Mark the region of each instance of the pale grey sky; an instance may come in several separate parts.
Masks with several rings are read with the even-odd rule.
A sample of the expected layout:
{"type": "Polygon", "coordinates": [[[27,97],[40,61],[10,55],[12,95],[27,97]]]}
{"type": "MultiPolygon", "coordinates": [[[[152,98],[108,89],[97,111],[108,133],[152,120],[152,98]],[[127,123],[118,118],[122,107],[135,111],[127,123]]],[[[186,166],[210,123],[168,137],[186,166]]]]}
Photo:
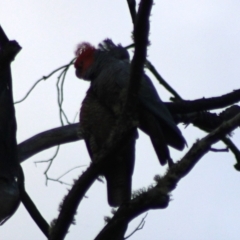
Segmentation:
{"type": "MultiPolygon", "coordinates": [[[[164,1],[156,0],[152,11],[150,40],[152,44],[149,48],[148,54],[149,58],[162,75],[178,92],[185,99],[193,99],[220,95],[239,88],[240,64],[240,5],[239,1],[219,0],[206,0],[164,1]]],[[[16,39],[23,48],[12,65],[15,101],[22,98],[35,81],[58,67],[68,63],[73,57],[76,46],[79,42],[88,41],[96,45],[106,37],[111,38],[117,43],[127,45],[131,43],[132,24],[126,1],[88,0],[55,0],[49,1],[11,0],[5,1],[1,0],[0,5],[0,23],[10,39],[16,39]]],[[[180,182],[176,190],[172,192],[172,200],[167,209],[148,212],[144,229],[132,235],[131,240],[176,240],[214,240],[239,239],[239,230],[240,210],[238,206],[240,195],[240,174],[232,168],[235,161],[231,153],[210,153],[201,160],[189,175],[180,182]]],[[[23,103],[16,105],[18,124],[18,143],[42,131],[60,126],[56,98],[56,76],[40,84],[23,103]]],[[[35,166],[34,161],[47,159],[54,154],[55,149],[50,149],[27,160],[23,165],[26,177],[26,188],[45,218],[50,222],[57,214],[58,206],[66,192],[66,186],[51,181],[46,188],[43,173],[47,164],[39,164],[35,166]]],[[[71,227],[66,239],[70,240],[77,239],[92,240],[104,225],[103,217],[111,214],[111,210],[106,201],[106,184],[95,182],[80,206],[76,220],[76,225],[71,227]]],[[[159,164],[148,138],[141,134],[137,144],[136,166],[133,178],[133,190],[150,185],[155,174],[163,174],[165,170],[159,164]]],[[[0,240],[46,239],[33,222],[24,207],[20,206],[17,213],[0,228],[0,240]]],[[[50,177],[57,177],[70,168],[78,165],[89,164],[89,158],[83,141],[63,146],[50,171],[50,177]]],[[[70,119],[74,118],[89,85],[75,77],[73,69],[67,75],[64,107],[70,119]]],[[[186,129],[180,125],[189,146],[197,139],[202,137],[206,134],[190,126],[186,129]]],[[[168,101],[170,94],[158,84],[157,88],[162,99],[168,101]]],[[[69,183],[83,171],[78,169],[63,179],[69,183]]],[[[171,153],[175,161],[181,158],[185,153],[172,150],[171,153]]],[[[240,133],[236,130],[233,139],[239,148],[240,133]]],[[[141,216],[130,225],[128,234],[138,225],[141,216]]],[[[224,146],[218,143],[218,147],[224,146]]]]}

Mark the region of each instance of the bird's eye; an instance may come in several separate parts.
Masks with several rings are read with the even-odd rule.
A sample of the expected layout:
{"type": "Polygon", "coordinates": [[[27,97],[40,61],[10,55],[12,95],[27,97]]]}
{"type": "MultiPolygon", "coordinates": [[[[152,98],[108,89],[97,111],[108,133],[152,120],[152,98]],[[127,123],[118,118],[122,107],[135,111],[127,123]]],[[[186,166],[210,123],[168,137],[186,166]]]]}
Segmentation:
{"type": "Polygon", "coordinates": [[[78,68],[81,69],[83,68],[83,62],[82,61],[78,63],[78,68]]]}

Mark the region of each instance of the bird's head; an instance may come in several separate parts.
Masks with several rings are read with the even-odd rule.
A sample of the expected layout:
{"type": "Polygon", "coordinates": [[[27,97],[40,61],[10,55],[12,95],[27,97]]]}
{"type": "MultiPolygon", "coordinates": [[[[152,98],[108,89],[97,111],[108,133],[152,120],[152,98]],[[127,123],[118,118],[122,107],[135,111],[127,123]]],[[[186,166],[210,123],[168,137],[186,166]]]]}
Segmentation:
{"type": "Polygon", "coordinates": [[[77,57],[75,62],[74,64],[76,71],[76,75],[78,78],[82,78],[86,80],[88,80],[86,73],[90,66],[93,64],[94,60],[94,54],[96,50],[94,46],[93,47],[90,43],[84,42],[80,44],[79,44],[76,51],[75,52],[76,57],[77,57]]]}
{"type": "Polygon", "coordinates": [[[128,52],[125,48],[120,45],[115,45],[110,39],[106,39],[98,45],[98,48],[95,48],[94,46],[87,42],[80,43],[77,47],[76,52],[75,50],[76,60],[74,64],[76,71],[76,76],[85,80],[93,80],[102,70],[108,69],[107,67],[117,61],[125,61],[129,62],[129,56],[128,52]]]}

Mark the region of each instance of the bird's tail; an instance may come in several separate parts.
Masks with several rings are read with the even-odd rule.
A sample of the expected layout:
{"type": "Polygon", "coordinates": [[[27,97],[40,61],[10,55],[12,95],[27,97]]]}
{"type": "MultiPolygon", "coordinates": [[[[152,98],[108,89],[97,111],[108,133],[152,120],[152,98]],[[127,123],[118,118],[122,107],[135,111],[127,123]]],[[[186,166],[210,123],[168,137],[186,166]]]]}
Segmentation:
{"type": "Polygon", "coordinates": [[[131,185],[132,181],[131,176],[124,176],[123,173],[121,173],[115,172],[115,176],[110,176],[106,177],[107,183],[108,201],[110,206],[116,207],[120,205],[125,202],[129,201],[131,197],[131,185]]]}
{"type": "Polygon", "coordinates": [[[107,183],[108,201],[110,205],[114,207],[118,206],[131,199],[132,177],[134,167],[135,159],[135,142],[137,134],[136,129],[134,129],[127,138],[114,155],[114,158],[106,168],[104,173],[107,183]]]}

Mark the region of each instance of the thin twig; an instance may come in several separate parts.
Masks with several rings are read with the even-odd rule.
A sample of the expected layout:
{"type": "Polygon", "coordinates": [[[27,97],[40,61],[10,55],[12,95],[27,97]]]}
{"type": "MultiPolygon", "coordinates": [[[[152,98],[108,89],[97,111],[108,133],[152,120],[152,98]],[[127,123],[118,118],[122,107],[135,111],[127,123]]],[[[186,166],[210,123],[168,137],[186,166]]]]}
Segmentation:
{"type": "Polygon", "coordinates": [[[131,43],[133,44],[128,45],[125,47],[124,48],[126,49],[130,49],[134,47],[135,47],[135,43],[131,43]]]}
{"type": "Polygon", "coordinates": [[[79,116],[79,111],[77,112],[76,113],[73,119],[72,123],[76,123],[74,122],[76,121],[78,116],[79,116]]]}
{"type": "Polygon", "coordinates": [[[49,177],[47,177],[47,181],[51,181],[60,183],[60,184],[68,186],[72,186],[74,185],[60,180],[59,180],[49,177]]]}
{"type": "Polygon", "coordinates": [[[48,238],[49,230],[49,226],[46,220],[44,219],[34,203],[28,194],[25,189],[25,182],[24,175],[21,165],[20,168],[20,175],[19,182],[20,194],[21,200],[26,209],[34,221],[46,237],[48,238]]]}
{"type": "Polygon", "coordinates": [[[43,76],[43,77],[36,81],[30,89],[22,99],[15,102],[14,104],[17,104],[23,102],[29,95],[38,84],[42,81],[44,81],[51,77],[53,75],[60,70],[65,68],[70,64],[72,64],[75,59],[73,59],[70,63],[62,66],[54,70],[49,74],[47,76],[43,76]]]}
{"type": "Polygon", "coordinates": [[[63,95],[63,87],[66,75],[66,73],[68,69],[69,68],[65,68],[60,74],[58,77],[57,83],[56,83],[58,100],[59,112],[60,121],[62,126],[64,126],[64,125],[63,116],[69,125],[71,123],[69,122],[67,117],[62,107],[64,98],[63,95]]]}
{"type": "Polygon", "coordinates": [[[221,149],[211,148],[210,147],[210,151],[215,152],[228,152],[229,151],[228,148],[221,149]]]}
{"type": "Polygon", "coordinates": [[[128,239],[129,238],[136,232],[142,229],[143,229],[143,228],[145,224],[145,220],[148,214],[147,212],[145,215],[141,220],[141,221],[134,231],[126,237],[123,239],[128,239]]]}
{"type": "Polygon", "coordinates": [[[46,186],[49,179],[48,174],[48,172],[52,164],[54,159],[57,157],[60,147],[60,145],[58,145],[54,154],[51,158],[47,160],[35,161],[35,164],[39,163],[43,163],[47,162],[49,163],[45,171],[44,170],[44,174],[46,178],[46,186]]]}
{"type": "Polygon", "coordinates": [[[77,166],[72,168],[63,174],[58,177],[57,180],[61,179],[61,178],[70,172],[78,168],[84,167],[87,165],[80,165],[82,166],[77,166]]]}
{"type": "Polygon", "coordinates": [[[87,165],[81,165],[83,166],[78,166],[74,167],[63,174],[61,175],[57,178],[56,179],[48,177],[48,180],[58,182],[58,183],[70,186],[74,185],[72,184],[70,184],[60,180],[60,179],[66,175],[70,172],[76,169],[81,167],[85,167],[87,165]]]}
{"type": "Polygon", "coordinates": [[[133,26],[135,24],[136,16],[136,1],[134,0],[127,0],[128,5],[130,13],[132,20],[133,26]]]}
{"type": "Polygon", "coordinates": [[[67,116],[64,111],[62,105],[63,107],[64,95],[64,84],[66,77],[67,71],[68,73],[69,68],[73,63],[75,61],[75,57],[66,67],[59,75],[58,78],[56,85],[57,91],[57,97],[59,109],[59,114],[60,120],[62,127],[64,124],[63,117],[64,117],[67,123],[70,124],[70,121],[69,121],[67,116]]]}

